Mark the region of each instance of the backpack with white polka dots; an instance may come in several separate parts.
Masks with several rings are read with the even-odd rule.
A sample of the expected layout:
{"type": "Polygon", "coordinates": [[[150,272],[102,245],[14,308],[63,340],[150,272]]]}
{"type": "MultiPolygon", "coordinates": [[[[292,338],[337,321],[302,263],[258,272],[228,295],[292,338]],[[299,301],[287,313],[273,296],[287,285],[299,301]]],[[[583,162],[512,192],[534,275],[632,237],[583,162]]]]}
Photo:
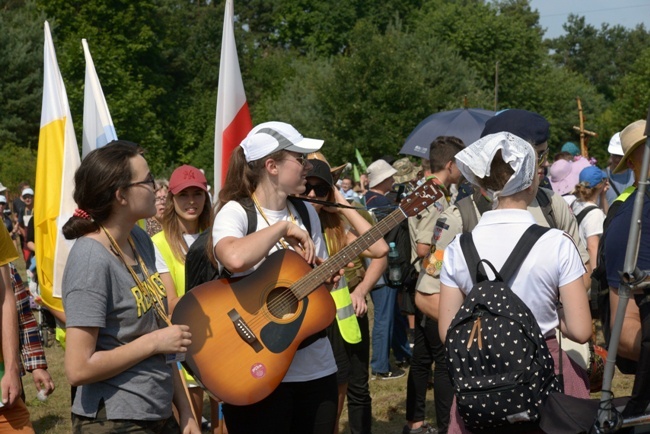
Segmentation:
{"type": "Polygon", "coordinates": [[[530,425],[538,422],[541,404],[551,392],[561,392],[563,386],[554,373],[554,362],[538,324],[531,311],[511,289],[507,283],[518,269],[535,243],[548,229],[534,224],[526,231],[505,263],[501,272],[497,272],[489,261],[480,259],[470,233],[462,234],[460,242],[474,284],[449,328],[445,345],[448,369],[452,378],[459,413],[468,429],[472,431],[486,431],[491,428],[523,424],[530,425]],[[496,277],[493,281],[487,278],[483,264],[487,264],[496,277]]]}

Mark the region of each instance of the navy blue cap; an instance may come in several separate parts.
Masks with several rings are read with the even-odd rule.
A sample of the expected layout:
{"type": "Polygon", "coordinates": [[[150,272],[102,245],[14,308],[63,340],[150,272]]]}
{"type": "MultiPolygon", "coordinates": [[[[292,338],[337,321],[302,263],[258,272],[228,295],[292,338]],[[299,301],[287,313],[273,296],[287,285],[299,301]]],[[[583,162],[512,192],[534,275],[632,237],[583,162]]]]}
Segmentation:
{"type": "Polygon", "coordinates": [[[519,109],[508,109],[494,116],[487,121],[480,137],[500,132],[509,132],[527,141],[535,146],[539,145],[547,141],[549,137],[549,131],[550,125],[544,117],[537,113],[519,109]]]}

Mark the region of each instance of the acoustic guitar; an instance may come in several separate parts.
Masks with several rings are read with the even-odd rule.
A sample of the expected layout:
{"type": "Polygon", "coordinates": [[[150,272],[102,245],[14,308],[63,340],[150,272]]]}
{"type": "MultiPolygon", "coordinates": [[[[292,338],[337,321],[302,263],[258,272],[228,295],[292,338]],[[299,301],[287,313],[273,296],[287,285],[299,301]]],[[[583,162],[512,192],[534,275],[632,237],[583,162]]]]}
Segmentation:
{"type": "Polygon", "coordinates": [[[280,250],[273,253],[251,274],[239,279],[221,279],[202,284],[185,294],[174,308],[172,323],[189,325],[193,343],[188,347],[183,364],[212,397],[234,405],[246,405],[255,403],[267,397],[282,381],[301,342],[306,338],[324,329],[334,320],[335,310],[333,299],[323,283],[407,217],[416,215],[443,195],[430,180],[402,200],[398,208],[350,244],[314,269],[300,255],[291,250],[280,250]]]}

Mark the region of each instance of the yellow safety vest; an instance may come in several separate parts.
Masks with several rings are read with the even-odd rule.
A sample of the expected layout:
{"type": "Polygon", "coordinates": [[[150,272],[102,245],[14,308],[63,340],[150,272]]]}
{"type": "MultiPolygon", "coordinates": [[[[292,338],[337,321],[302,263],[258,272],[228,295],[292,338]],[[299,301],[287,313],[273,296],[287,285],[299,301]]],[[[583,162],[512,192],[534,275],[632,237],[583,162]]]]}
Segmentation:
{"type": "MultiPolygon", "coordinates": [[[[164,232],[161,231],[153,236],[151,239],[160,252],[169,270],[171,276],[176,288],[176,292],[179,297],[183,296],[185,293],[185,264],[180,262],[173,254],[170,246],[165,237],[164,232]]],[[[182,368],[186,381],[191,384],[197,384],[195,379],[183,368],[182,368]]]]}
{"type": "Polygon", "coordinates": [[[361,331],[353,307],[349,289],[345,276],[342,276],[337,288],[330,292],[334,300],[336,308],[336,318],[339,330],[344,340],[351,344],[355,344],[361,342],[361,331]]]}
{"type": "Polygon", "coordinates": [[[176,292],[179,297],[185,294],[185,264],[181,262],[175,257],[167,240],[165,237],[164,232],[161,231],[153,236],[151,239],[160,252],[169,270],[171,276],[176,288],[176,292]]]}
{"type": "Polygon", "coordinates": [[[630,195],[636,190],[636,186],[629,186],[614,200],[617,201],[625,202],[630,195]]]}

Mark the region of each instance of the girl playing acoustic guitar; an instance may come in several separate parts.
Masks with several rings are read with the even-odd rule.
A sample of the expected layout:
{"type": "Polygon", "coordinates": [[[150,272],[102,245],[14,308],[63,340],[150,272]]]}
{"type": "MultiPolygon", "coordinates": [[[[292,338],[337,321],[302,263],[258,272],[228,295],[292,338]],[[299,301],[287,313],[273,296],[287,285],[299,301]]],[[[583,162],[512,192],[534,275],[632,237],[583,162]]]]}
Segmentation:
{"type": "MultiPolygon", "coordinates": [[[[268,255],[280,249],[296,250],[309,264],[317,264],[328,255],[315,209],[307,205],[311,231],[310,235],[294,204],[288,201],[289,196],[304,193],[307,174],[311,166],[303,155],[321,148],[323,141],[305,138],[289,124],[278,122],[268,122],[256,126],[233,152],[224,186],[219,195],[218,211],[213,226],[213,243],[215,255],[220,265],[235,277],[249,274],[258,268],[268,255]],[[247,198],[252,199],[257,215],[257,230],[247,235],[247,213],[238,201],[247,198]]],[[[336,366],[330,343],[323,332],[307,339],[297,351],[284,378],[278,387],[265,398],[253,404],[241,405],[224,404],[224,414],[230,434],[267,433],[332,434],[336,422],[337,400],[336,366]]]]}

